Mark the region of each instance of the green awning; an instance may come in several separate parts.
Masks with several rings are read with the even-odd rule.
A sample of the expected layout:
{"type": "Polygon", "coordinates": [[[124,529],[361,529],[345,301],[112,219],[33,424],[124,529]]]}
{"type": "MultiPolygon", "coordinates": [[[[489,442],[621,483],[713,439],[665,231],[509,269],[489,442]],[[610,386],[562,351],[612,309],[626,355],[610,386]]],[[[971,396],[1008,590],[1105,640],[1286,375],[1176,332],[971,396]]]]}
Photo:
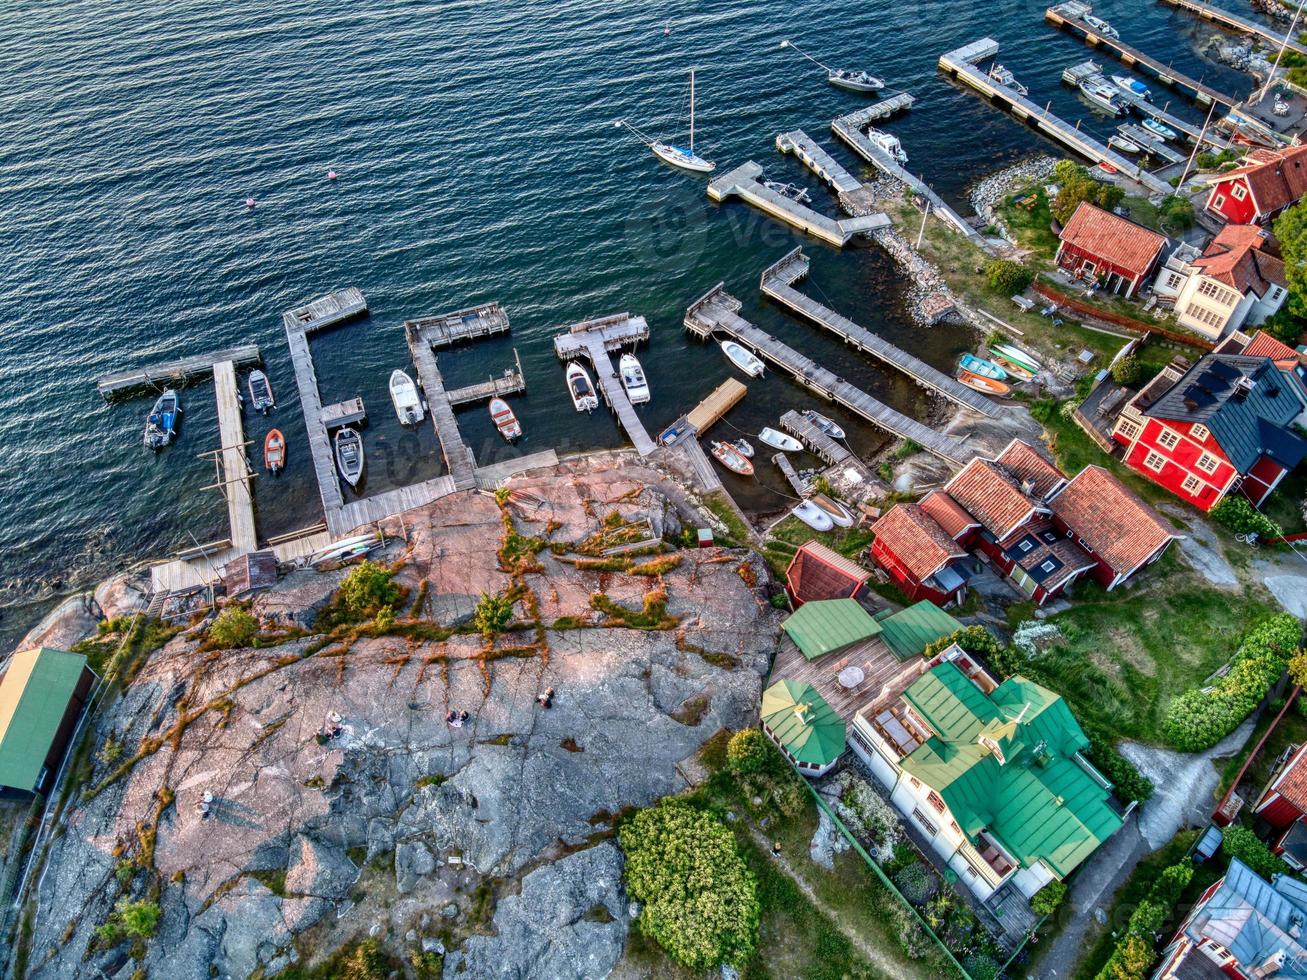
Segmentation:
{"type": "Polygon", "coordinates": [[[938,640],[949,636],[963,628],[962,624],[927,599],[879,620],[882,631],[882,638],[896,658],[902,661],[922,653],[927,646],[938,640]]]}
{"type": "Polygon", "coordinates": [[[0,785],[27,791],[34,788],[59,727],[86,665],[85,656],[48,648],[15,652],[0,683],[0,785]]]}
{"type": "Polygon", "coordinates": [[[764,691],[760,715],[763,725],[796,762],[823,767],[833,762],[843,753],[845,745],[845,724],[811,684],[782,679],[764,691]]]}
{"type": "Polygon", "coordinates": [[[881,625],[852,598],[811,601],[804,604],[782,624],[782,628],[796,644],[807,660],[812,660],[856,643],[875,637],[881,633],[881,625]]]}

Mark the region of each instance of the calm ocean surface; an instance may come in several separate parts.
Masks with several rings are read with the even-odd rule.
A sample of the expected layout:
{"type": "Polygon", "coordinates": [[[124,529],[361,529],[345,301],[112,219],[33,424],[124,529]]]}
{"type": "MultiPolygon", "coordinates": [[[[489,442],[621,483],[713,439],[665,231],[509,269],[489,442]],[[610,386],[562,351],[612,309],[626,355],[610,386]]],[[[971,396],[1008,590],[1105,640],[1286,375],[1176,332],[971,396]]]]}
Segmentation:
{"type": "MultiPolygon", "coordinates": [[[[903,281],[875,247],[837,253],[771,223],[741,204],[711,205],[701,179],[666,168],[612,123],[619,116],[667,137],[684,131],[687,67],[698,66],[698,149],[725,169],[752,157],[776,176],[810,185],[820,208],[834,213],[833,199],[772,145],[776,132],[801,126],[852,168],[855,162],[829,135],[829,120],[859,104],[860,96],[831,89],[811,65],[778,47],[786,36],[836,66],[867,67],[918,97],[917,109],[889,126],[911,154],[910,166],[954,200],[979,176],[1049,145],[935,72],[941,52],[989,33],[1035,100],[1107,132],[1057,76],[1089,49],[1043,23],[1041,3],[725,0],[697,3],[499,2],[218,3],[84,0],[0,6],[0,256],[0,439],[7,463],[0,470],[0,640],[11,642],[51,600],[136,560],[225,535],[225,509],[202,453],[219,445],[211,386],[186,389],[180,440],[156,458],[139,445],[147,399],[106,406],[92,381],[112,370],[253,340],[261,345],[280,405],[269,420],[247,418],[247,437],[259,441],[274,423],[290,440],[290,467],[279,479],[256,479],[260,532],[277,535],[321,519],[279,312],[333,288],[357,284],[368,296],[372,316],[313,342],[324,402],[361,394],[369,408],[367,494],[432,476],[442,467],[430,427],[407,433],[395,423],[385,386],[391,369],[408,366],[401,324],[407,318],[499,299],[514,323],[511,336],[441,354],[448,384],[464,384],[503,370],[520,351],[530,390],[513,402],[528,436],[512,451],[497,438],[482,406],[460,412],[460,427],[482,463],[509,453],[621,445],[621,435],[605,413],[574,414],[549,339],[562,326],[593,316],[629,310],[649,318],[653,340],[642,356],[655,396],[643,410],[653,432],[693,405],[729,373],[719,351],[686,340],[679,325],[686,305],[720,280],[745,303],[743,314],[901,409],[921,413],[921,391],[760,300],[758,271],[798,243],[813,256],[812,294],[944,368],[970,341],[963,330],[915,330],[900,311],[903,281]]],[[[1214,30],[1151,0],[1105,0],[1097,6],[1133,44],[1238,95],[1252,82],[1201,58],[1195,46],[1214,30]]],[[[756,381],[730,421],[752,431],[809,399],[782,379],[756,381]]],[[[785,503],[767,485],[735,485],[742,502],[762,511],[785,503]]],[[[850,425],[854,448],[872,450],[880,436],[850,425]]],[[[759,473],[776,488],[780,477],[764,462],[759,473]]]]}

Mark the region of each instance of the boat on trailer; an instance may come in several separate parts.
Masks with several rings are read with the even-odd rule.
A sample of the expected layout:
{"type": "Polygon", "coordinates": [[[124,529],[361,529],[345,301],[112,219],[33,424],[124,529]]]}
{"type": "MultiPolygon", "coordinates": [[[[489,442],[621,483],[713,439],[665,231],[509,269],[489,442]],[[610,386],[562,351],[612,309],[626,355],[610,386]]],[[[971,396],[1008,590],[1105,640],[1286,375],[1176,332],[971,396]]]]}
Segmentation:
{"type": "Polygon", "coordinates": [[[567,368],[566,376],[569,392],[577,411],[591,412],[599,406],[598,398],[592,381],[587,371],[579,363],[573,362],[567,368]]]}
{"type": "Polygon", "coordinates": [[[622,355],[619,362],[619,372],[628,397],[632,404],[640,404],[649,402],[651,398],[651,392],[641,364],[634,354],[627,353],[622,355]]]}
{"type": "Polygon", "coordinates": [[[247,382],[253,409],[265,415],[276,405],[268,377],[263,371],[257,369],[250,372],[247,382]]]}
{"type": "Polygon", "coordinates": [[[342,478],[352,487],[357,487],[363,473],[365,461],[362,437],[353,427],[346,426],[337,431],[334,439],[335,453],[337,468],[342,478]]]}
{"type": "Polygon", "coordinates": [[[501,435],[510,443],[521,437],[522,433],[522,428],[511,408],[503,398],[495,397],[489,402],[489,413],[492,421],[501,435]]]}
{"type": "Polygon", "coordinates": [[[758,357],[746,348],[734,341],[725,340],[720,342],[721,350],[733,364],[742,371],[752,377],[760,377],[764,371],[764,364],[758,357]]]}
{"type": "Polygon", "coordinates": [[[419,394],[413,379],[402,370],[396,368],[390,376],[389,383],[390,396],[400,423],[404,425],[415,425],[423,420],[424,414],[419,394]]]}
{"type": "Polygon", "coordinates": [[[751,462],[737,451],[730,443],[715,441],[710,444],[711,455],[724,467],[740,475],[748,476],[754,474],[754,468],[751,462]]]}
{"type": "Polygon", "coordinates": [[[791,436],[769,427],[764,427],[758,434],[759,440],[770,447],[783,451],[796,452],[802,451],[803,446],[800,441],[791,436]]]}
{"type": "Polygon", "coordinates": [[[275,476],[285,467],[286,455],[286,439],[279,429],[274,428],[269,431],[265,437],[264,444],[264,467],[275,476]]]}

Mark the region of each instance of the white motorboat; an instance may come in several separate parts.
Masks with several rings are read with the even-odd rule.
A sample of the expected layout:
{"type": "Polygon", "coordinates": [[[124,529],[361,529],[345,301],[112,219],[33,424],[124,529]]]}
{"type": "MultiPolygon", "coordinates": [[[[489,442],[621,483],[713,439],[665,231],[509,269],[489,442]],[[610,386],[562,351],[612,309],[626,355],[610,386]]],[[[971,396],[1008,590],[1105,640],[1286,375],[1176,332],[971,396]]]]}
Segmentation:
{"type": "Polygon", "coordinates": [[[846,434],[842,428],[832,420],[813,410],[807,410],[803,414],[811,423],[833,439],[844,439],[846,434]]]}
{"type": "Polygon", "coordinates": [[[999,84],[1011,89],[1023,96],[1030,94],[1028,88],[1018,81],[1012,71],[1000,64],[994,64],[989,73],[989,77],[999,84]]]}
{"type": "Polygon", "coordinates": [[[758,434],[759,440],[767,445],[782,451],[795,452],[802,451],[804,445],[791,436],[769,427],[764,427],[758,434]]]}
{"type": "Polygon", "coordinates": [[[763,180],[763,186],[781,196],[801,204],[811,204],[811,197],[808,190],[797,185],[771,180],[763,180]]]}
{"type": "Polygon", "coordinates": [[[843,504],[824,494],[818,493],[810,497],[811,502],[825,513],[835,525],[844,528],[853,526],[855,519],[853,515],[843,504]]]}
{"type": "Polygon", "coordinates": [[[908,163],[908,157],[898,138],[872,127],[867,127],[867,137],[872,143],[900,164],[908,163]]]}
{"type": "Polygon", "coordinates": [[[1177,139],[1178,135],[1175,130],[1150,117],[1143,120],[1142,125],[1144,128],[1160,138],[1168,140],[1173,140],[1177,139]]]}
{"type": "Polygon", "coordinates": [[[338,471],[344,480],[352,487],[356,488],[364,470],[365,461],[362,438],[356,430],[348,426],[337,430],[335,437],[335,454],[338,471]]]}
{"type": "Polygon", "coordinates": [[[632,354],[622,354],[619,363],[619,371],[622,379],[623,385],[632,404],[640,404],[650,402],[651,392],[641,365],[638,359],[632,354]]]}
{"type": "Polygon", "coordinates": [[[1090,14],[1086,14],[1082,20],[1103,37],[1113,40],[1118,40],[1120,36],[1119,32],[1106,20],[1090,14]]]}
{"type": "Polygon", "coordinates": [[[412,378],[404,370],[394,369],[389,380],[389,391],[399,422],[404,425],[415,425],[423,420],[425,415],[416,385],[412,378]]]}
{"type": "Polygon", "coordinates": [[[1124,136],[1118,135],[1113,135],[1108,138],[1107,142],[1109,146],[1114,148],[1123,153],[1133,155],[1141,152],[1141,147],[1124,136]]]}
{"type": "Polygon", "coordinates": [[[614,124],[619,127],[626,127],[648,146],[655,155],[669,164],[688,171],[703,173],[709,173],[715,170],[715,164],[697,155],[694,148],[695,130],[695,69],[690,68],[689,94],[690,108],[689,143],[687,148],[664,141],[651,138],[624,120],[619,120],[614,124]]]}
{"type": "Polygon", "coordinates": [[[172,388],[164,390],[154,403],[145,423],[144,436],[144,445],[148,448],[156,451],[168,445],[175,438],[177,426],[182,410],[179,396],[172,388]]]}
{"type": "Polygon", "coordinates": [[[248,379],[248,385],[253,409],[265,415],[276,405],[268,377],[263,371],[257,369],[250,372],[248,379]]]}
{"type": "Polygon", "coordinates": [[[1128,76],[1118,75],[1111,75],[1111,81],[1124,91],[1132,95],[1151,101],[1151,92],[1148,86],[1142,82],[1128,76]]]}
{"type": "Polygon", "coordinates": [[[804,500],[792,510],[791,514],[813,529],[822,532],[831,531],[834,527],[834,522],[828,514],[810,500],[804,500]]]}
{"type": "Polygon", "coordinates": [[[522,435],[522,429],[511,408],[503,398],[492,398],[489,404],[489,414],[499,433],[511,444],[522,435]]]}
{"type": "Polygon", "coordinates": [[[1085,98],[1098,107],[1115,116],[1120,115],[1126,111],[1123,105],[1115,87],[1099,76],[1094,76],[1079,83],[1078,87],[1085,98]]]}
{"type": "Polygon", "coordinates": [[[577,411],[591,412],[598,407],[598,399],[594,386],[588,373],[580,364],[572,361],[567,368],[566,377],[569,391],[577,411]]]}
{"type": "Polygon", "coordinates": [[[764,364],[756,355],[736,342],[730,340],[720,341],[721,349],[731,362],[742,371],[752,377],[760,377],[764,371],[764,364]]]}
{"type": "Polygon", "coordinates": [[[789,40],[781,40],[780,48],[790,48],[803,57],[817,65],[826,72],[828,83],[832,86],[851,91],[867,93],[879,91],[884,88],[884,81],[868,72],[860,70],[836,69],[828,66],[800,49],[789,40]]]}

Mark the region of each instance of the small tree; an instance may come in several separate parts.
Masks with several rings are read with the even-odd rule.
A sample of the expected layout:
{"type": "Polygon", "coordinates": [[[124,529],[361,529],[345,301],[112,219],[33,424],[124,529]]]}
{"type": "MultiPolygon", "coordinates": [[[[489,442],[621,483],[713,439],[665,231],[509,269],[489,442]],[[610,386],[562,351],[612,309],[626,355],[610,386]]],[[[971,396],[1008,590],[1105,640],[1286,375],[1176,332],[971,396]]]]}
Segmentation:
{"type": "Polygon", "coordinates": [[[1034,272],[1025,266],[1009,259],[993,259],[986,263],[984,273],[988,284],[996,291],[1006,295],[1015,295],[1024,291],[1034,279],[1034,272]]]}
{"type": "Polygon", "coordinates": [[[1030,903],[1031,909],[1036,915],[1041,917],[1053,914],[1061,905],[1065,898],[1068,889],[1065,883],[1059,880],[1052,880],[1038,890],[1031,899],[1030,903]]]}
{"type": "Polygon", "coordinates": [[[1288,345],[1296,347],[1302,340],[1304,332],[1307,328],[1307,322],[1300,317],[1295,315],[1286,308],[1282,308],[1266,320],[1261,326],[1262,330],[1276,339],[1288,345]]]}
{"type": "Polygon", "coordinates": [[[1137,384],[1143,378],[1143,367],[1134,353],[1115,360],[1111,367],[1111,374],[1113,379],[1117,384],[1127,387],[1137,384]]]}
{"type": "Polygon", "coordinates": [[[1231,859],[1237,858],[1257,874],[1268,879],[1276,874],[1288,872],[1289,868],[1282,859],[1271,852],[1268,846],[1255,835],[1252,830],[1237,824],[1224,828],[1222,850],[1231,859]]]}
{"type": "Polygon", "coordinates": [[[727,754],[728,764],[732,771],[739,774],[757,773],[767,767],[771,757],[770,745],[761,730],[756,728],[747,728],[735,732],[728,741],[727,754]]]}
{"type": "Polygon", "coordinates": [[[352,619],[357,621],[374,617],[384,607],[395,607],[401,596],[401,590],[392,580],[393,574],[388,568],[366,559],[350,571],[340,583],[340,597],[345,610],[352,619]]]}
{"type": "Polygon", "coordinates": [[[391,965],[375,938],[370,938],[363,941],[348,954],[340,965],[339,977],[343,980],[384,980],[391,972],[391,965]]]}
{"type": "Polygon", "coordinates": [[[1185,198],[1175,195],[1170,195],[1163,200],[1159,206],[1159,222],[1163,229],[1178,231],[1189,228],[1193,224],[1195,217],[1193,204],[1185,198]]]}
{"type": "Polygon", "coordinates": [[[1299,649],[1297,653],[1289,659],[1288,670],[1291,681],[1299,687],[1307,687],[1307,649],[1299,649]]]}
{"type": "Polygon", "coordinates": [[[473,617],[473,625],[483,636],[490,637],[500,633],[513,617],[513,602],[508,596],[497,596],[483,592],[478,600],[473,617]]]}
{"type": "Polygon", "coordinates": [[[211,625],[209,631],[209,638],[211,645],[219,649],[250,648],[258,634],[260,626],[258,619],[240,606],[230,606],[222,610],[211,625]]]}

